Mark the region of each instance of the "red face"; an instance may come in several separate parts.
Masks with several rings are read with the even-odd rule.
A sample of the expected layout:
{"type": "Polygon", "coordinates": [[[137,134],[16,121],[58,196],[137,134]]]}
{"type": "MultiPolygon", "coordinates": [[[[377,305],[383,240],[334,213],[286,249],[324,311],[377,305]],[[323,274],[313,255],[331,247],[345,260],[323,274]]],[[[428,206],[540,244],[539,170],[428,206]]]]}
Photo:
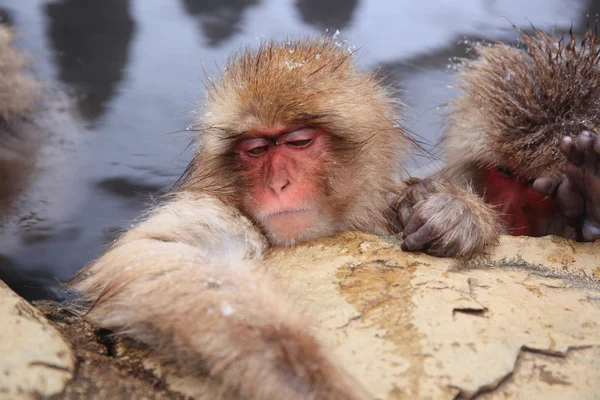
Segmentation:
{"type": "Polygon", "coordinates": [[[484,182],[484,198],[487,203],[495,206],[500,213],[500,217],[509,229],[511,234],[515,236],[543,236],[542,224],[557,207],[553,200],[534,191],[532,187],[532,179],[525,179],[515,175],[505,167],[488,167],[482,171],[484,182]]]}
{"type": "Polygon", "coordinates": [[[248,184],[250,193],[245,200],[245,207],[263,227],[273,242],[280,244],[290,244],[302,239],[307,239],[314,236],[326,219],[323,215],[326,211],[323,204],[323,161],[326,154],[326,135],[322,130],[314,128],[302,128],[293,131],[279,129],[273,132],[256,132],[246,137],[237,143],[235,150],[242,165],[242,174],[248,184]]]}

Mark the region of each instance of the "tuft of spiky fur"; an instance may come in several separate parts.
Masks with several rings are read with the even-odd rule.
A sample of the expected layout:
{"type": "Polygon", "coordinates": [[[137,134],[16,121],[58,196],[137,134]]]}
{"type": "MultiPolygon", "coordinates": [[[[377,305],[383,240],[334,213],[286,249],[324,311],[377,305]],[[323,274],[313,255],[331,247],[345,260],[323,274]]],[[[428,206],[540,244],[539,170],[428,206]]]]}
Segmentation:
{"type": "Polygon", "coordinates": [[[474,47],[478,58],[463,61],[457,79],[462,94],[449,103],[453,109],[448,119],[448,127],[443,139],[449,164],[465,171],[472,165],[516,165],[523,176],[546,176],[561,177],[565,171],[565,159],[559,148],[560,139],[565,136],[576,137],[584,128],[595,132],[600,124],[600,76],[598,40],[596,32],[589,27],[579,44],[572,32],[566,41],[546,34],[534,28],[534,34],[527,34],[519,31],[525,48],[518,48],[502,43],[490,45],[479,44],[474,47]]]}
{"type": "Polygon", "coordinates": [[[279,125],[290,126],[319,126],[334,137],[333,157],[323,169],[328,203],[337,211],[335,232],[354,229],[384,231],[387,222],[383,216],[389,205],[389,194],[402,189],[402,183],[392,178],[400,169],[402,158],[412,145],[399,123],[398,103],[375,75],[358,71],[353,63],[352,54],[345,51],[326,38],[263,43],[257,50],[245,50],[233,57],[227,64],[220,79],[208,79],[205,113],[196,125],[198,153],[191,164],[181,185],[182,189],[210,193],[222,199],[239,204],[239,194],[244,192],[245,184],[235,172],[223,174],[223,171],[235,171],[231,149],[231,142],[258,127],[279,125]]]}

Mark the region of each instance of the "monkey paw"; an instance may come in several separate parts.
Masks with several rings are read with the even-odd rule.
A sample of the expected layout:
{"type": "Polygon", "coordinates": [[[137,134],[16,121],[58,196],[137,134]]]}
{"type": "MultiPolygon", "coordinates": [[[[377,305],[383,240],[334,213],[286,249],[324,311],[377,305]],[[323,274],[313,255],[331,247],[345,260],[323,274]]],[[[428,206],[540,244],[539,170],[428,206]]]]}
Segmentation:
{"type": "Polygon", "coordinates": [[[500,228],[495,214],[480,198],[471,192],[452,185],[426,179],[410,186],[405,197],[398,203],[398,213],[401,222],[404,227],[403,236],[402,251],[422,251],[435,256],[445,257],[468,256],[483,252],[485,246],[497,243],[500,228]]]}
{"type": "Polygon", "coordinates": [[[584,241],[592,241],[600,237],[600,137],[588,131],[581,132],[575,141],[570,137],[564,137],[559,147],[567,159],[566,174],[563,179],[544,177],[538,178],[534,183],[533,188],[537,191],[553,198],[562,212],[571,224],[581,231],[581,235],[584,241]]]}

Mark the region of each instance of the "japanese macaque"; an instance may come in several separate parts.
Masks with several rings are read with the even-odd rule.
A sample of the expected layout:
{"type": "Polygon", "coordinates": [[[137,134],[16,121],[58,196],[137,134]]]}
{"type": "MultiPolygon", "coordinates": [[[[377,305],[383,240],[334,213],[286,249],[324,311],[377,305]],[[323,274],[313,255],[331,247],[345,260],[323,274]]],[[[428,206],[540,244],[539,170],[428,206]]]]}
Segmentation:
{"type": "Polygon", "coordinates": [[[485,45],[480,44],[475,47],[478,58],[464,61],[456,81],[463,94],[449,102],[453,109],[448,120],[448,128],[443,140],[449,167],[444,173],[451,176],[453,180],[471,184],[487,203],[495,207],[509,232],[515,235],[542,236],[552,234],[579,240],[591,241],[600,236],[600,140],[597,135],[600,124],[600,83],[599,50],[596,34],[588,29],[579,45],[573,35],[565,42],[549,36],[537,30],[532,35],[521,33],[525,48],[517,48],[504,44],[485,45]]]}
{"type": "MultiPolygon", "coordinates": [[[[24,56],[12,46],[13,33],[9,27],[0,24],[0,216],[9,210],[18,196],[26,186],[34,164],[33,157],[37,149],[36,141],[29,129],[25,129],[23,125],[24,120],[28,117],[35,99],[39,95],[40,85],[25,72],[26,60],[24,56]]],[[[3,222],[0,218],[0,226],[3,222]]]]}
{"type": "Polygon", "coordinates": [[[88,300],[87,318],[99,325],[134,338],[187,366],[208,372],[244,398],[252,399],[367,399],[371,396],[331,358],[327,350],[315,339],[315,328],[273,284],[261,264],[261,255],[270,246],[284,246],[349,230],[361,230],[376,233],[397,233],[404,226],[409,251],[421,249],[436,255],[470,255],[497,241],[498,225],[494,214],[474,193],[431,180],[418,185],[396,179],[402,157],[413,145],[400,126],[397,104],[375,76],[357,71],[349,54],[325,38],[263,44],[258,50],[242,52],[229,61],[220,79],[208,79],[206,105],[196,126],[198,151],[168,202],[151,211],[146,219],[115,242],[104,255],[81,272],[72,285],[88,300]]]}

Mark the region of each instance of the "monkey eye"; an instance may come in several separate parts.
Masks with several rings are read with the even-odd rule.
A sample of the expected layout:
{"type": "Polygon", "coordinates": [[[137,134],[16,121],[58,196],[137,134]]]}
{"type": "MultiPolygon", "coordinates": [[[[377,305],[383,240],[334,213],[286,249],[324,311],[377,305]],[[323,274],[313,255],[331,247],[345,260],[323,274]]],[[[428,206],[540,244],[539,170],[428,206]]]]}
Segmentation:
{"type": "Polygon", "coordinates": [[[245,140],[238,144],[237,150],[245,153],[252,157],[256,157],[260,156],[264,154],[268,151],[269,146],[269,142],[267,140],[260,138],[251,139],[245,140]]]}
{"type": "Polygon", "coordinates": [[[507,167],[502,165],[496,167],[497,171],[501,173],[503,175],[507,177],[511,177],[513,176],[513,172],[507,167]]]}
{"type": "Polygon", "coordinates": [[[285,143],[292,146],[300,148],[306,146],[312,142],[312,139],[304,139],[306,140],[303,140],[289,141],[285,143]]]}
{"type": "Polygon", "coordinates": [[[257,147],[247,150],[247,153],[253,156],[258,156],[264,154],[268,150],[268,146],[259,146],[261,147],[257,147]]]}
{"type": "Polygon", "coordinates": [[[284,137],[281,141],[282,141],[286,144],[296,148],[302,148],[307,147],[311,144],[318,134],[318,132],[314,129],[305,128],[307,129],[302,129],[292,132],[284,137]]]}

